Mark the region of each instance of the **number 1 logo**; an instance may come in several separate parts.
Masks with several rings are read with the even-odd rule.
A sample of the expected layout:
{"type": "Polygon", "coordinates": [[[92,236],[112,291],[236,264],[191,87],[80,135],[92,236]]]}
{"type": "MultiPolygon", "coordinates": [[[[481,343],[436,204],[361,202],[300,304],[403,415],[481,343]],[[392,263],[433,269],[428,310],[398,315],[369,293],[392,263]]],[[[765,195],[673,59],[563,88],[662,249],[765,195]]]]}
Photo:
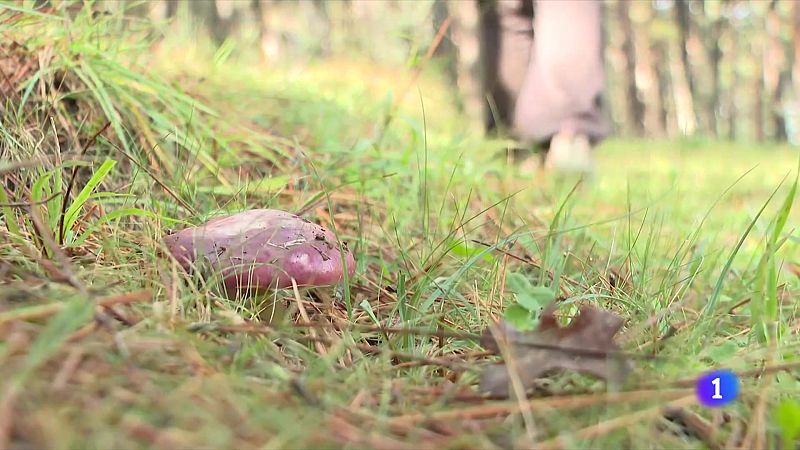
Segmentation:
{"type": "Polygon", "coordinates": [[[706,407],[720,407],[728,404],[734,401],[738,397],[739,389],[739,381],[735,374],[729,370],[719,370],[704,374],[696,381],[696,394],[699,402],[706,407]]]}
{"type": "Polygon", "coordinates": [[[722,395],[720,393],[720,379],[719,377],[712,379],[712,384],[714,387],[714,393],[711,398],[715,400],[723,399],[722,395]]]}

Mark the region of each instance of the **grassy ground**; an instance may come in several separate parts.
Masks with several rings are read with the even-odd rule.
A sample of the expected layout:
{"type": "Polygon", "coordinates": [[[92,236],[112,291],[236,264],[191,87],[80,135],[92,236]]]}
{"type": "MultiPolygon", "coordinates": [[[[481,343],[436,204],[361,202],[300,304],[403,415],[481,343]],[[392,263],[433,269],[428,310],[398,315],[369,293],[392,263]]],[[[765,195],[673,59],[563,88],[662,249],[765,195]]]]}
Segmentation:
{"type": "Polygon", "coordinates": [[[484,139],[464,125],[437,76],[333,60],[304,68],[270,67],[225,48],[210,54],[201,43],[172,38],[151,46],[150,30],[135,21],[123,34],[116,17],[4,11],[0,13],[0,33],[11,37],[0,44],[0,179],[0,397],[0,448],[259,447],[492,448],[496,447],[639,448],[791,447],[800,419],[798,364],[798,208],[793,208],[797,149],[692,141],[608,141],[598,150],[599,176],[573,190],[572,181],[522,170],[505,160],[506,141],[484,139]],[[215,287],[187,277],[164,254],[160,240],[170,230],[250,207],[280,207],[334,228],[356,253],[359,270],[346,287],[274,293],[268,298],[223,298],[215,287]],[[482,398],[475,389],[478,372],[489,362],[476,342],[425,336],[436,330],[478,332],[535,284],[558,291],[564,317],[586,302],[614,311],[627,320],[618,340],[625,351],[643,356],[624,385],[613,388],[588,376],[565,373],[542,379],[530,400],[482,398]],[[742,398],[721,411],[697,407],[690,380],[715,366],[742,373],[742,398]],[[413,328],[413,334],[370,331],[377,326],[413,328]],[[273,303],[286,308],[282,317],[273,317],[273,303]]]}

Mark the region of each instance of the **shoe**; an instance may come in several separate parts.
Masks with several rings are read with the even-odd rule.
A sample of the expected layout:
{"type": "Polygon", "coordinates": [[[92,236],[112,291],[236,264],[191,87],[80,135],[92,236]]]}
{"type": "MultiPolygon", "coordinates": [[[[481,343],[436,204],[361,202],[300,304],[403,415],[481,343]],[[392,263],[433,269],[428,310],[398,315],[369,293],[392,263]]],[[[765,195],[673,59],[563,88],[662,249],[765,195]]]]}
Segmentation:
{"type": "Polygon", "coordinates": [[[586,136],[566,131],[561,131],[552,138],[545,162],[546,169],[572,173],[593,174],[595,170],[595,164],[592,155],[591,144],[586,136]]]}

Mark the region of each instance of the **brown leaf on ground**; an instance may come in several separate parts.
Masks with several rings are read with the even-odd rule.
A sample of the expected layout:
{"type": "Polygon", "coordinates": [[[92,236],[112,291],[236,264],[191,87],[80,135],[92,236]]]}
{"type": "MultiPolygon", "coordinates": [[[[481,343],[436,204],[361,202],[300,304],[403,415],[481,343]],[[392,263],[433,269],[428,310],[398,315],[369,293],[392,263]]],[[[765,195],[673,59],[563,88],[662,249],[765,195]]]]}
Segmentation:
{"type": "Polygon", "coordinates": [[[565,327],[559,327],[554,314],[556,307],[552,304],[543,311],[538,329],[528,332],[519,332],[503,321],[484,331],[480,342],[488,350],[501,351],[505,358],[504,364],[488,366],[482,374],[480,389],[493,396],[508,396],[512,377],[518,377],[522,387],[527,390],[532,386],[535,379],[549,372],[560,369],[587,373],[606,380],[621,381],[631,369],[630,362],[620,354],[619,349],[613,338],[625,321],[614,313],[588,305],[582,307],[578,315],[565,327]]]}

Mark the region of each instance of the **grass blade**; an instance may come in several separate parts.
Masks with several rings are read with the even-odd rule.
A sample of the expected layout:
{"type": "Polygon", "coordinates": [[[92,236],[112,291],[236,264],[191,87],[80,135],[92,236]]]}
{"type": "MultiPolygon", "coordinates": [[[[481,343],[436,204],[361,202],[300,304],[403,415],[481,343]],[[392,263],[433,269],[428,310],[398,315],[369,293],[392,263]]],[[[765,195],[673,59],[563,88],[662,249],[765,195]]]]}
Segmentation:
{"type": "Polygon", "coordinates": [[[94,191],[116,164],[115,160],[109,159],[104,162],[92,176],[73,202],[69,207],[65,215],[65,222],[64,231],[65,233],[72,228],[77,220],[79,212],[94,191]]]}

